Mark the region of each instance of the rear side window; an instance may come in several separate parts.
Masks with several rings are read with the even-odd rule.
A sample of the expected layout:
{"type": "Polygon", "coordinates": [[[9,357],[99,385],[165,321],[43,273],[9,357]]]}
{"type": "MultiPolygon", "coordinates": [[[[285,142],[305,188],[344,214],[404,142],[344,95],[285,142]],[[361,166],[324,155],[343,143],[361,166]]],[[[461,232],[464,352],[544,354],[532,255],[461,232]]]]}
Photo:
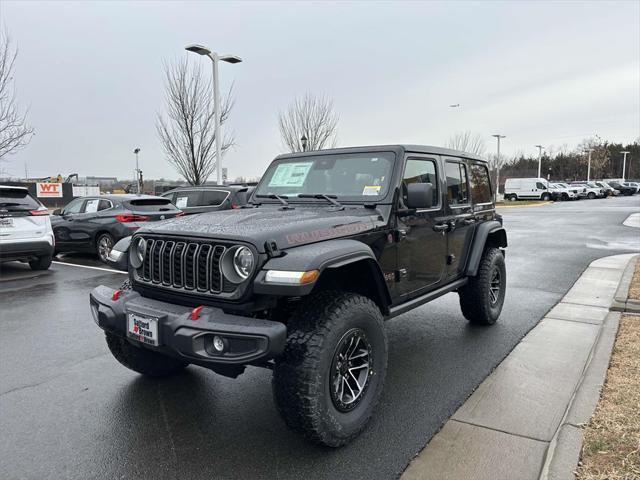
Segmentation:
{"type": "Polygon", "coordinates": [[[202,195],[202,201],[201,206],[218,206],[222,204],[226,199],[229,195],[229,192],[224,191],[210,190],[205,190],[202,195]]]}
{"type": "Polygon", "coordinates": [[[180,191],[175,193],[175,205],[179,208],[196,207],[201,205],[202,199],[202,191],[180,191]]]}
{"type": "Polygon", "coordinates": [[[98,211],[98,209],[100,201],[99,199],[88,199],[85,204],[84,211],[84,213],[94,213],[98,211]]]}
{"type": "Polygon", "coordinates": [[[138,199],[129,201],[124,204],[126,208],[136,211],[145,212],[154,212],[163,211],[176,210],[176,207],[171,203],[169,199],[163,198],[149,198],[145,199],[138,199]]]}
{"type": "Polygon", "coordinates": [[[11,209],[19,209],[32,210],[40,208],[42,204],[28,193],[28,191],[20,189],[14,189],[0,188],[0,208],[11,209]]]}
{"type": "Polygon", "coordinates": [[[111,202],[107,200],[101,199],[99,203],[98,210],[99,211],[105,210],[111,208],[112,206],[111,202]]]}
{"type": "Polygon", "coordinates": [[[407,198],[406,185],[413,183],[429,183],[433,185],[433,196],[432,205],[435,206],[439,204],[439,191],[437,178],[435,161],[427,159],[417,159],[408,159],[405,166],[405,171],[403,179],[403,200],[406,206],[407,202],[407,198]]]}
{"type": "Polygon", "coordinates": [[[489,173],[486,165],[474,163],[470,163],[470,173],[471,193],[474,203],[479,204],[492,202],[492,194],[490,184],[489,173]]]}
{"type": "Polygon", "coordinates": [[[469,200],[468,195],[467,175],[466,166],[462,163],[446,161],[447,192],[447,197],[450,205],[458,205],[467,204],[469,200]]]}

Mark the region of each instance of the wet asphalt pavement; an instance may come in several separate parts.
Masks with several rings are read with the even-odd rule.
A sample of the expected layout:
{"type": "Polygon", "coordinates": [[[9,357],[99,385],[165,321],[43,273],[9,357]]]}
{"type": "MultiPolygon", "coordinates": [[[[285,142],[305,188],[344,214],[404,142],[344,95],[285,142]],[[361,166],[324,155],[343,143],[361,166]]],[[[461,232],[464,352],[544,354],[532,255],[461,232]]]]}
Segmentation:
{"type": "MultiPolygon", "coordinates": [[[[21,264],[4,264],[0,273],[0,479],[180,478],[201,479],[292,478],[388,479],[397,477],[452,413],[570,287],[594,258],[640,250],[640,231],[621,225],[629,214],[640,211],[640,196],[562,203],[538,207],[501,209],[510,240],[507,256],[508,285],[505,306],[499,323],[489,328],[470,327],[459,312],[456,294],[451,294],[388,322],[389,368],[383,397],[369,428],[354,443],[337,450],[314,447],[288,431],[276,412],[271,396],[271,371],[252,367],[235,381],[193,366],[180,376],[159,381],[146,379],[122,367],[109,355],[102,333],[93,322],[89,311],[88,292],[99,284],[117,287],[126,277],[122,274],[57,263],[47,272],[34,273],[21,264]]],[[[92,257],[70,255],[61,261],[100,266],[92,257]]]]}

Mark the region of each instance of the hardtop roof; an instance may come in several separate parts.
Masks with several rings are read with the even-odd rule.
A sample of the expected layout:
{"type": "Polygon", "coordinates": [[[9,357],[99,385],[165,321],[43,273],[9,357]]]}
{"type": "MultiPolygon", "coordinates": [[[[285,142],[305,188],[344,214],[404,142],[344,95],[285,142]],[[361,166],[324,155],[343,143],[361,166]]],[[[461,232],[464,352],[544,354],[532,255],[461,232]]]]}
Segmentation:
{"type": "Polygon", "coordinates": [[[407,144],[396,144],[392,145],[379,145],[335,148],[316,151],[301,152],[282,154],[276,157],[276,160],[281,159],[300,157],[346,153],[360,153],[367,152],[390,151],[413,153],[430,154],[457,157],[474,160],[487,163],[487,160],[477,155],[471,153],[435,146],[407,144]]]}

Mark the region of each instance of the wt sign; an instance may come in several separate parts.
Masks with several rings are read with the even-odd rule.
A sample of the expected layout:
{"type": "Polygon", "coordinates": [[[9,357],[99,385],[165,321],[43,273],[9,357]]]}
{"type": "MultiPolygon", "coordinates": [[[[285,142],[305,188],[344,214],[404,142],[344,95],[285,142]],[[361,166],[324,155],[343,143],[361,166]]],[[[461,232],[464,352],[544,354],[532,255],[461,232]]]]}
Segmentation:
{"type": "Polygon", "coordinates": [[[63,196],[62,183],[50,183],[37,183],[37,197],[44,198],[50,198],[54,197],[59,198],[63,196]]]}

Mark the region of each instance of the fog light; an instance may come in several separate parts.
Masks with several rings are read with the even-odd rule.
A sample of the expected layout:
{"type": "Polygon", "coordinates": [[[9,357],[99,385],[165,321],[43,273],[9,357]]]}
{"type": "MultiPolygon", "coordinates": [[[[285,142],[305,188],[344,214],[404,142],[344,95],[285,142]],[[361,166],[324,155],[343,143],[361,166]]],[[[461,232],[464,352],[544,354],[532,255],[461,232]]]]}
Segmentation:
{"type": "Polygon", "coordinates": [[[214,336],[213,341],[213,346],[216,351],[220,353],[224,352],[225,344],[224,346],[224,341],[221,337],[217,336],[214,336]]]}

